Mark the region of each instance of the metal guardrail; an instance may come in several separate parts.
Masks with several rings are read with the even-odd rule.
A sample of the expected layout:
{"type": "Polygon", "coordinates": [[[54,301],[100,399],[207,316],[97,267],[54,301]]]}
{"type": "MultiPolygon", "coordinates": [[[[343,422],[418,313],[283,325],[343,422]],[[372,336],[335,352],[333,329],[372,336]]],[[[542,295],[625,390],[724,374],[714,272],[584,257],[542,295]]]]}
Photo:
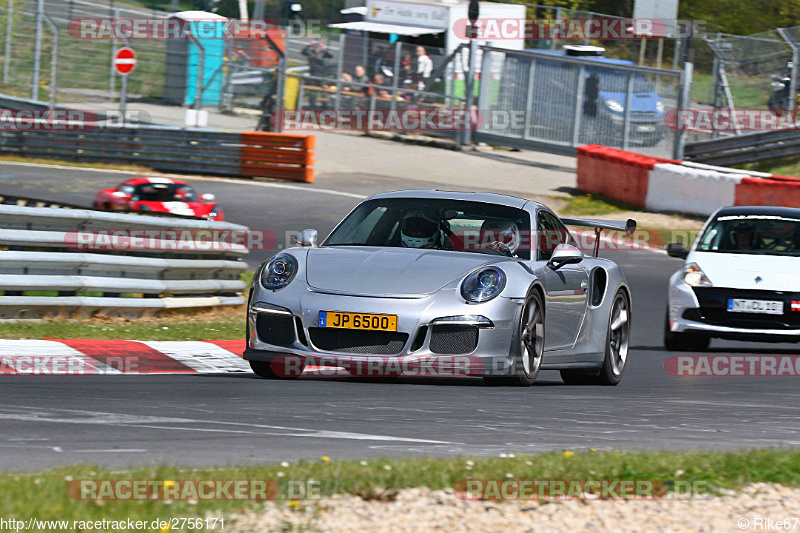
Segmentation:
{"type": "Polygon", "coordinates": [[[159,170],[234,175],[240,172],[240,134],[208,130],[187,130],[150,126],[125,128],[68,130],[0,131],[0,151],[28,157],[49,158],[72,161],[114,161],[120,164],[136,164],[159,170]]]}
{"type": "Polygon", "coordinates": [[[685,144],[685,159],[705,163],[717,165],[733,165],[747,163],[796,155],[800,149],[800,130],[792,129],[754,133],[689,143],[685,144]]]}
{"type": "Polygon", "coordinates": [[[72,161],[111,162],[118,164],[136,164],[162,171],[252,177],[283,178],[311,183],[314,179],[313,166],[314,136],[258,132],[230,132],[207,129],[186,129],[156,126],[93,128],[91,124],[84,124],[81,129],[68,129],[64,127],[0,131],[0,153],[10,153],[25,157],[46,158],[72,161]]]}
{"type": "Polygon", "coordinates": [[[0,210],[0,318],[37,318],[48,314],[77,312],[87,316],[100,311],[112,315],[131,315],[152,314],[165,309],[206,307],[243,304],[245,300],[241,293],[247,286],[239,277],[248,265],[240,259],[248,253],[244,245],[223,241],[217,238],[233,231],[246,232],[247,227],[230,223],[181,218],[172,218],[113,213],[73,208],[31,207],[2,204],[0,210]],[[110,235],[120,230],[130,237],[123,248],[97,246],[97,235],[110,235]],[[137,245],[132,239],[137,231],[150,237],[137,245]],[[169,233],[181,246],[164,246],[169,233]],[[202,234],[210,239],[200,240],[183,238],[202,234]],[[91,240],[95,246],[81,246],[91,240]]]}

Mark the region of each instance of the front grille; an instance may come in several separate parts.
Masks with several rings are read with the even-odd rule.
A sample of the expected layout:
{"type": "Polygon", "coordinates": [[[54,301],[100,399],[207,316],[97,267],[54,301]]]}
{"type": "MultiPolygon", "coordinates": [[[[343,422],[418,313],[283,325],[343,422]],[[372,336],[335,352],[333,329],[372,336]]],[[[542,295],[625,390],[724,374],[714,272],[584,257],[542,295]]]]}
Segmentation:
{"type": "Polygon", "coordinates": [[[288,346],[294,343],[295,339],[295,330],[293,317],[290,315],[278,315],[263,313],[258,313],[256,321],[256,329],[259,339],[263,342],[270,344],[282,346],[288,346]]]}
{"type": "Polygon", "coordinates": [[[408,333],[378,331],[356,330],[321,327],[311,327],[309,331],[311,343],[320,350],[327,351],[360,354],[375,354],[388,355],[399,354],[403,349],[408,339],[408,333]]]}
{"type": "Polygon", "coordinates": [[[700,305],[699,309],[684,311],[684,318],[709,324],[735,328],[758,329],[800,329],[800,312],[792,310],[791,303],[800,301],[800,293],[708,287],[697,287],[693,289],[700,305]],[[784,314],[776,315],[756,313],[734,313],[727,311],[728,302],[729,298],[780,301],[784,302],[784,314]]]}
{"type": "Polygon", "coordinates": [[[634,118],[653,118],[657,116],[657,113],[654,111],[633,111],[633,109],[630,113],[630,116],[634,118]]]}
{"type": "Polygon", "coordinates": [[[478,328],[474,326],[452,325],[434,325],[432,328],[431,338],[429,346],[432,353],[449,355],[468,354],[476,349],[478,341],[478,328]]]}

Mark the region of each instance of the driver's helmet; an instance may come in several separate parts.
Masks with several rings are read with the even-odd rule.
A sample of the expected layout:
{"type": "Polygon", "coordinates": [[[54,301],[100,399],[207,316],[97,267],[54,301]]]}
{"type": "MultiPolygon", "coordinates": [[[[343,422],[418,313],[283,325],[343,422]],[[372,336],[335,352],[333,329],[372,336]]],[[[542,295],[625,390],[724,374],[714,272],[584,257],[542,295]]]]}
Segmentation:
{"type": "Polygon", "coordinates": [[[502,250],[506,250],[512,254],[516,252],[520,245],[520,233],[517,223],[511,220],[489,219],[484,222],[481,228],[485,235],[481,237],[481,241],[488,240],[499,243],[502,250]]]}
{"type": "Polygon", "coordinates": [[[436,245],[439,235],[439,225],[437,221],[422,211],[408,211],[404,216],[400,224],[401,240],[403,246],[411,248],[432,248],[436,245]]]}
{"type": "Polygon", "coordinates": [[[749,222],[743,221],[738,223],[731,229],[730,234],[731,243],[735,249],[751,249],[755,247],[757,238],[757,232],[755,226],[749,222]]]}

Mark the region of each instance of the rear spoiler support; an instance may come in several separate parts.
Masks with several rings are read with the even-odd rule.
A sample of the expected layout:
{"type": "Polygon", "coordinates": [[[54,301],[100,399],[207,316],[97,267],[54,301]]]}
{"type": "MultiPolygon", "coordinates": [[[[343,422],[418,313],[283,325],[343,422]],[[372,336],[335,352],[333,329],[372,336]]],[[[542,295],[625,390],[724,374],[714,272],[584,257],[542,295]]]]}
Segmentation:
{"type": "Polygon", "coordinates": [[[632,235],[635,230],[637,225],[635,220],[629,219],[625,222],[596,219],[560,218],[564,224],[569,225],[594,228],[595,234],[595,241],[594,245],[593,256],[597,257],[599,253],[600,236],[603,229],[614,231],[619,231],[624,232],[626,236],[632,235]]]}

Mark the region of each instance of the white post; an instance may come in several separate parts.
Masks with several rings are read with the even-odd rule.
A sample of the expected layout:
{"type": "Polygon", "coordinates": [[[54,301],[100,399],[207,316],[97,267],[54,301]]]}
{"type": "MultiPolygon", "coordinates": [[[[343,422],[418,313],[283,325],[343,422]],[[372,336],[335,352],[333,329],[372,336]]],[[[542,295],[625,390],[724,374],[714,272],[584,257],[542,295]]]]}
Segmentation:
{"type": "Polygon", "coordinates": [[[12,40],[13,22],[13,4],[14,0],[8,0],[7,7],[7,18],[4,57],[3,80],[3,84],[8,84],[10,56],[10,51],[12,40]]]}
{"type": "Polygon", "coordinates": [[[37,9],[35,23],[34,59],[31,93],[31,100],[38,100],[38,95],[40,68],[41,52],[42,26],[42,20],[44,13],[44,0],[37,0],[37,9]]]}

